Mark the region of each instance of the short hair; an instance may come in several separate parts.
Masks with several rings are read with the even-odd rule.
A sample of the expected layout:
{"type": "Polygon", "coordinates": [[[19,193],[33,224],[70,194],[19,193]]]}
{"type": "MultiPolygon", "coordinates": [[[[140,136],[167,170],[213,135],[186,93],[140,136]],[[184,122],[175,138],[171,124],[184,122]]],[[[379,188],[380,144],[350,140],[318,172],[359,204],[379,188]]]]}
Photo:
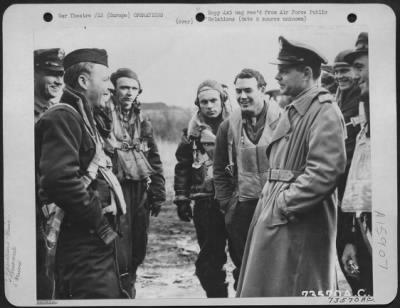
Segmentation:
{"type": "Polygon", "coordinates": [[[239,74],[237,74],[234,80],[234,84],[236,84],[237,79],[255,78],[256,79],[258,88],[266,87],[267,84],[263,76],[259,71],[252,69],[248,68],[244,68],[239,74]]]}
{"type": "Polygon", "coordinates": [[[74,64],[69,67],[65,70],[64,79],[64,83],[69,86],[75,89],[78,85],[78,78],[82,73],[86,73],[91,74],[95,63],[89,62],[81,62],[74,64]]]}
{"type": "Polygon", "coordinates": [[[302,64],[294,65],[294,68],[299,71],[304,71],[305,67],[307,67],[307,66],[311,68],[313,75],[313,79],[315,80],[319,78],[321,74],[322,70],[321,69],[321,64],[319,63],[300,63],[302,64]]]}

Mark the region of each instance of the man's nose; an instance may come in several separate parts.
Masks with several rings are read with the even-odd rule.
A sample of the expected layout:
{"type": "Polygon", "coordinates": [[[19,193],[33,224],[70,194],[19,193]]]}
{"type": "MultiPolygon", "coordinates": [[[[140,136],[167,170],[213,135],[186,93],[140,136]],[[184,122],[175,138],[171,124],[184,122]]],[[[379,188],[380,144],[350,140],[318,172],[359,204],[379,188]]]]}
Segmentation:
{"type": "Polygon", "coordinates": [[[209,109],[213,107],[213,106],[212,102],[208,101],[206,105],[207,108],[209,109]]]}
{"type": "Polygon", "coordinates": [[[281,76],[279,72],[278,72],[275,77],[275,79],[279,81],[280,79],[281,81],[281,76]]]}
{"type": "Polygon", "coordinates": [[[59,75],[60,76],[56,76],[55,83],[58,85],[62,85],[63,83],[63,76],[59,75]]]}
{"type": "Polygon", "coordinates": [[[245,91],[242,91],[239,96],[239,97],[243,99],[247,98],[247,93],[246,95],[245,91]]]}
{"type": "Polygon", "coordinates": [[[115,89],[113,84],[110,79],[107,84],[107,87],[110,91],[111,92],[115,89]]]}
{"type": "Polygon", "coordinates": [[[352,74],[354,79],[359,79],[360,77],[360,71],[358,69],[354,68],[352,68],[352,74]]]}

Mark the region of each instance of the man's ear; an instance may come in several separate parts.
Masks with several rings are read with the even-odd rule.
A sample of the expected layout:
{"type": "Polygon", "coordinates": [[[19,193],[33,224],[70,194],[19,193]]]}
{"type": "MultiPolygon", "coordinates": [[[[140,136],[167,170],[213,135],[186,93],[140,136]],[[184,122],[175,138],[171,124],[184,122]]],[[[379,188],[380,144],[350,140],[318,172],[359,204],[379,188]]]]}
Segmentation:
{"type": "Polygon", "coordinates": [[[303,70],[305,78],[309,79],[313,79],[313,72],[310,66],[306,66],[304,69],[304,72],[303,70]]]}
{"type": "Polygon", "coordinates": [[[89,82],[89,78],[88,78],[87,74],[83,73],[81,74],[80,74],[77,80],[78,84],[82,89],[87,90],[89,82]]]}

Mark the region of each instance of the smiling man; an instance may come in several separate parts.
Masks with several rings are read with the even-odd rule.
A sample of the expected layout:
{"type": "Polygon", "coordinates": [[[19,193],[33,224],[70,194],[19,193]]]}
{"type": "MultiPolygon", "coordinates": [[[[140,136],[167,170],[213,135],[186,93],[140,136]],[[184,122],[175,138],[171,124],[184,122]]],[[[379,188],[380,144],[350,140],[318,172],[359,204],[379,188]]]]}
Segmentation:
{"type": "MultiPolygon", "coordinates": [[[[126,297],[121,290],[118,270],[115,265],[115,247],[114,242],[117,237],[117,223],[119,216],[125,213],[125,204],[121,189],[111,169],[111,160],[104,154],[103,143],[110,130],[110,123],[100,109],[109,90],[112,86],[108,69],[108,55],[104,49],[77,49],[66,55],[64,60],[65,74],[64,79],[66,86],[59,104],[52,107],[43,114],[36,125],[36,161],[40,187],[39,194],[43,205],[42,210],[47,219],[55,217],[61,221],[55,259],[55,299],[85,299],[118,298],[126,297]]],[[[49,240],[48,244],[56,244],[49,240]]]]}
{"type": "Polygon", "coordinates": [[[58,102],[61,95],[64,83],[63,82],[64,69],[63,64],[63,59],[65,55],[64,50],[57,48],[50,49],[40,49],[34,51],[34,62],[35,66],[34,71],[34,95],[35,93],[34,107],[35,123],[43,113],[51,106],[58,102]]]}
{"type": "Polygon", "coordinates": [[[336,274],[335,270],[336,252],[336,226],[337,198],[335,190],[338,176],[344,171],[346,161],[344,141],[344,125],[342,115],[327,90],[318,86],[322,63],[327,63],[326,59],[311,47],[279,37],[281,48],[278,55],[278,72],[275,78],[279,83],[282,94],[290,96],[294,99],[285,108],[266,150],[270,168],[267,174],[267,182],[263,189],[249,229],[237,293],[239,297],[301,296],[312,293],[327,296],[336,288],[336,274]]]}
{"type": "Polygon", "coordinates": [[[226,226],[231,244],[231,256],[236,268],[233,273],[236,287],[240,270],[248,229],[263,186],[267,179],[267,172],[269,165],[266,150],[271,140],[274,129],[278,121],[280,110],[278,104],[273,101],[266,101],[265,91],[266,83],[263,76],[257,71],[252,69],[243,69],[234,79],[237,101],[241,109],[233,112],[231,116],[221,124],[217,134],[214,162],[214,180],[216,192],[215,197],[219,202],[221,210],[224,214],[226,226]]]}
{"type": "Polygon", "coordinates": [[[143,117],[138,99],[142,89],[137,73],[128,68],[120,68],[110,76],[115,89],[112,98],[106,104],[107,112],[112,120],[112,127],[110,136],[106,141],[106,148],[113,161],[113,170],[121,184],[123,192],[127,205],[127,215],[121,217],[121,231],[124,235],[117,241],[119,270],[120,270],[123,288],[133,299],[136,295],[135,283],[137,269],[144,259],[146,254],[150,216],[158,216],[165,198],[165,182],[162,165],[157,145],[154,139],[151,122],[143,117]]]}
{"type": "Polygon", "coordinates": [[[342,199],[348,171],[353,155],[356,137],[360,129],[359,123],[355,122],[353,118],[358,115],[358,107],[361,91],[357,82],[350,64],[345,61],[345,57],[350,54],[353,50],[346,50],[339,53],[335,58],[333,66],[334,71],[334,75],[338,83],[338,90],[336,96],[336,101],[342,112],[346,126],[347,137],[345,142],[346,146],[346,154],[347,158],[346,171],[341,178],[338,187],[339,200],[342,199]]]}

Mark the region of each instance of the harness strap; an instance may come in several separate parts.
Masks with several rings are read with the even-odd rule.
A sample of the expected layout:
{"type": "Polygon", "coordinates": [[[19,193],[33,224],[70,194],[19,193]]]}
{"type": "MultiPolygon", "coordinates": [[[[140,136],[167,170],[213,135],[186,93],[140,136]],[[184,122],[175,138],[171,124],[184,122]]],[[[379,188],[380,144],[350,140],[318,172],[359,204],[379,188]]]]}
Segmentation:
{"type": "Polygon", "coordinates": [[[229,121],[229,125],[227,135],[227,140],[228,164],[225,168],[225,172],[229,175],[233,177],[234,175],[234,168],[235,164],[233,160],[234,142],[234,134],[233,129],[231,126],[232,124],[230,119],[229,121]]]}

